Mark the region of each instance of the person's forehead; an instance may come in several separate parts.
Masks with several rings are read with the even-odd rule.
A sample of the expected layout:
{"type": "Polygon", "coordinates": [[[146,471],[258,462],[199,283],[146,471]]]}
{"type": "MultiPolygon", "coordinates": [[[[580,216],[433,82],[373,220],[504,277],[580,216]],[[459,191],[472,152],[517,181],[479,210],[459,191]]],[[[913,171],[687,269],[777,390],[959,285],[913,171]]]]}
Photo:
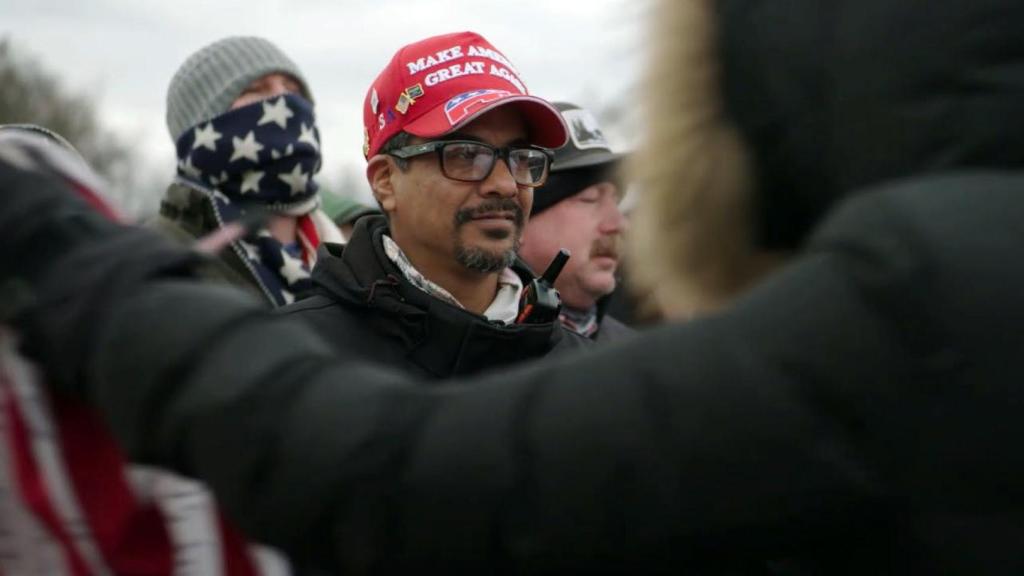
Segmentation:
{"type": "MultiPolygon", "coordinates": [[[[604,203],[610,201],[618,211],[618,205],[621,193],[612,181],[602,181],[587,186],[555,203],[536,216],[543,217],[548,214],[554,219],[564,220],[567,224],[578,218],[588,217],[594,213],[593,204],[584,202],[574,201],[582,199],[585,195],[600,202],[602,206],[608,206],[604,203]]],[[[539,193],[544,194],[543,188],[539,193]]]]}
{"type": "MultiPolygon", "coordinates": [[[[582,228],[574,227],[573,224],[580,224],[594,217],[593,205],[583,202],[575,201],[584,191],[580,192],[556,202],[541,212],[530,216],[530,220],[543,222],[549,227],[556,229],[559,236],[585,235],[588,228],[582,228]]],[[[535,194],[544,194],[542,189],[535,194]]]]}
{"type": "Polygon", "coordinates": [[[292,83],[301,88],[301,83],[297,78],[290,74],[283,72],[270,72],[255,79],[251,84],[266,83],[276,79],[279,79],[287,83],[292,83]]]}
{"type": "Polygon", "coordinates": [[[576,197],[586,194],[592,194],[596,193],[603,197],[611,197],[618,201],[621,192],[615,182],[611,178],[594,182],[584,187],[571,196],[576,197]]]}

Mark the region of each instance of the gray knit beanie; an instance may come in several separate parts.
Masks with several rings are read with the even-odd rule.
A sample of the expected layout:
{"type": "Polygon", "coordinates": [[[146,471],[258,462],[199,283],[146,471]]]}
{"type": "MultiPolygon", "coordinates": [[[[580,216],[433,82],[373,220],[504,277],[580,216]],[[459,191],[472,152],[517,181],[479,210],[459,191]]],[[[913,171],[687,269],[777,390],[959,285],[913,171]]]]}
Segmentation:
{"type": "Polygon", "coordinates": [[[301,84],[304,97],[311,99],[308,85],[295,63],[270,41],[257,37],[228,37],[206,46],[189,57],[176,72],[168,88],[166,120],[173,143],[188,129],[227,111],[232,103],[250,83],[268,74],[277,72],[291,75],[301,84]]]}

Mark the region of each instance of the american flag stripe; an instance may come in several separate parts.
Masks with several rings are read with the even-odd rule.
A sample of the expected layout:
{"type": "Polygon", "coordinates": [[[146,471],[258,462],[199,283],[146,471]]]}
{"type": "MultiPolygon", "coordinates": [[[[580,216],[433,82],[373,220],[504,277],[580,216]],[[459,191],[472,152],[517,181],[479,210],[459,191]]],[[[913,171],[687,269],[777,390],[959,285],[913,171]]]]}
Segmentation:
{"type": "MultiPolygon", "coordinates": [[[[6,371],[1,376],[0,385],[3,389],[6,416],[12,461],[14,490],[10,494],[23,503],[39,522],[41,526],[55,542],[51,543],[42,538],[37,542],[27,543],[33,546],[40,546],[45,555],[27,559],[28,564],[48,563],[54,574],[69,574],[75,576],[83,576],[88,574],[88,569],[55,511],[47,495],[46,490],[34,461],[28,429],[17,404],[17,397],[13,390],[12,379],[6,371]],[[64,557],[66,564],[60,566],[48,555],[54,543],[64,557]]],[[[33,550],[18,550],[18,554],[33,554],[33,550]]]]}
{"type": "Polygon", "coordinates": [[[265,546],[255,545],[249,545],[248,550],[248,554],[251,561],[258,568],[257,571],[261,576],[289,576],[291,573],[288,562],[283,555],[274,549],[265,546]]]}
{"type": "Polygon", "coordinates": [[[149,476],[149,492],[166,520],[169,533],[176,551],[174,573],[183,575],[202,574],[222,576],[225,562],[222,558],[223,549],[211,496],[197,483],[187,479],[165,474],[155,469],[146,469],[149,476]]]}
{"type": "Polygon", "coordinates": [[[8,376],[5,370],[0,370],[0,435],[0,489],[0,569],[9,574],[46,574],[63,575],[69,573],[63,551],[60,545],[24,505],[14,473],[16,445],[13,424],[16,413],[8,392],[8,376]]]}
{"type": "MultiPolygon", "coordinates": [[[[321,242],[317,228],[317,224],[310,213],[302,216],[297,219],[298,232],[298,236],[302,250],[304,261],[311,269],[316,262],[316,251],[321,242]]],[[[326,225],[322,221],[320,225],[326,225]]],[[[318,211],[314,214],[320,214],[318,211]]]]}
{"type": "Polygon", "coordinates": [[[137,501],[122,473],[126,464],[115,444],[111,442],[97,442],[93,439],[106,437],[106,429],[94,411],[77,402],[54,398],[51,404],[54,417],[61,424],[58,428],[63,460],[72,481],[77,501],[81,503],[83,516],[88,522],[105,562],[115,574],[168,574],[173,566],[172,545],[162,515],[155,505],[137,501]]]}
{"type": "Polygon", "coordinates": [[[257,576],[256,567],[251,561],[246,545],[237,534],[228,529],[219,514],[216,518],[218,533],[223,549],[223,564],[222,568],[224,576],[257,576]]]}
{"type": "Polygon", "coordinates": [[[43,390],[33,384],[39,377],[35,370],[25,362],[11,362],[9,382],[21,412],[30,443],[33,460],[25,465],[34,465],[34,477],[40,491],[40,498],[46,501],[57,517],[60,526],[74,544],[73,550],[89,570],[85,573],[106,576],[112,573],[103,560],[92,534],[89,524],[84,519],[67,472],[59,443],[59,434],[48,408],[49,402],[43,390]]]}
{"type": "Polygon", "coordinates": [[[48,397],[39,383],[39,374],[17,352],[12,336],[0,325],[0,575],[102,576],[107,574],[168,575],[286,576],[291,573],[286,561],[275,552],[247,544],[221,516],[208,491],[200,484],[157,469],[126,465],[120,451],[94,411],[70,400],[48,397]]]}

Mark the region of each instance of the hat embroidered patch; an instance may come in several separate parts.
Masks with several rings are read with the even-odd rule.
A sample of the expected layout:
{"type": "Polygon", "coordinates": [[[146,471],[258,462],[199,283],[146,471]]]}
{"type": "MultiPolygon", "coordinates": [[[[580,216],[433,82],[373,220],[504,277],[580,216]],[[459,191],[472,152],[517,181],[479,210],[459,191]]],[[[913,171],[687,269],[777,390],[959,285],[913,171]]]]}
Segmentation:
{"type": "Polygon", "coordinates": [[[446,116],[449,122],[453,126],[480,108],[489,103],[511,95],[510,91],[487,89],[481,89],[460,94],[452,98],[446,103],[444,108],[446,116]]]}

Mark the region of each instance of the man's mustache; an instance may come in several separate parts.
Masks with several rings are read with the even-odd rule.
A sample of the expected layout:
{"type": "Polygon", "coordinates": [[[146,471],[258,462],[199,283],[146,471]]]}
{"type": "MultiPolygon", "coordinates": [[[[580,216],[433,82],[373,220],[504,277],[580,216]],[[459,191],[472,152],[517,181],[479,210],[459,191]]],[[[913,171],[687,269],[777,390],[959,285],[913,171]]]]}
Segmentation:
{"type": "Polygon", "coordinates": [[[602,236],[596,239],[592,244],[590,254],[591,257],[610,257],[618,260],[620,256],[619,242],[619,235],[612,235],[610,236],[602,236]]]}
{"type": "Polygon", "coordinates": [[[456,225],[460,226],[478,217],[493,213],[508,213],[512,214],[514,222],[517,228],[522,228],[524,224],[525,218],[521,207],[518,202],[510,198],[502,198],[498,199],[488,199],[473,207],[463,208],[458,211],[455,216],[456,225]]]}

